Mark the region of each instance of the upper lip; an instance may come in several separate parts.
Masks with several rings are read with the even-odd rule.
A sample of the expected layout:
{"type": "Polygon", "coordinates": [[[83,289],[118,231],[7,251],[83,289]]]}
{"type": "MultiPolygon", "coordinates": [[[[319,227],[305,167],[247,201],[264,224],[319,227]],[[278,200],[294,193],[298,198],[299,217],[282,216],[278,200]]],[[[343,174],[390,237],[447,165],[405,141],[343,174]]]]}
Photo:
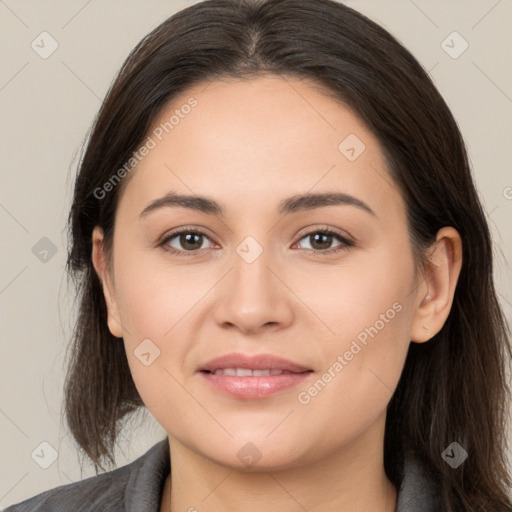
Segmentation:
{"type": "Polygon", "coordinates": [[[200,366],[199,371],[208,371],[213,372],[218,369],[235,368],[242,368],[262,370],[269,369],[275,369],[297,373],[307,371],[311,371],[311,369],[286,359],[270,354],[247,355],[240,353],[231,353],[213,359],[200,366]]]}

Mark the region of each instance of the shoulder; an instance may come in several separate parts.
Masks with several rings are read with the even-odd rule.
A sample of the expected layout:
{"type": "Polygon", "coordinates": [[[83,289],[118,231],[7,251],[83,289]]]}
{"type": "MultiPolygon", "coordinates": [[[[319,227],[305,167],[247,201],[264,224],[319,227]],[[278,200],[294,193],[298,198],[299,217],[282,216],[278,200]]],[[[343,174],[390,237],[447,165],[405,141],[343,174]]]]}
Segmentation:
{"type": "Polygon", "coordinates": [[[67,512],[71,510],[78,512],[96,512],[100,510],[107,510],[111,512],[158,512],[160,504],[160,499],[166,477],[170,469],[168,437],[153,446],[140,457],[125,466],[76,482],[59,486],[39,494],[21,502],[7,507],[3,512],[67,512]]]}

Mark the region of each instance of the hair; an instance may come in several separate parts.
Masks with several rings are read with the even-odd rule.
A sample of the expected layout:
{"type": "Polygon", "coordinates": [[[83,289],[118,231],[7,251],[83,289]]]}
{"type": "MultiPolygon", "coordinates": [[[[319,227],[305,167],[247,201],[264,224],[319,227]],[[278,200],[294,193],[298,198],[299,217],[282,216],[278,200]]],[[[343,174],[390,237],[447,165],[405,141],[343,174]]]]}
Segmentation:
{"type": "Polygon", "coordinates": [[[102,285],[92,265],[92,230],[97,225],[103,229],[107,260],[110,264],[116,207],[130,177],[129,173],[101,199],[96,192],[131,158],[164,106],[191,86],[222,78],[250,79],[269,74],[310,80],[352,110],[378,139],[387,163],[390,176],[404,198],[412,250],[418,268],[424,269],[438,230],[447,225],[456,228],[462,237],[463,262],[450,313],[441,330],[427,343],[411,343],[400,379],[388,406],[384,442],[385,474],[398,487],[403,477],[399,463],[410,448],[438,483],[444,511],[512,511],[508,490],[510,486],[506,456],[507,407],[510,396],[504,363],[511,359],[510,332],[494,289],[492,244],[486,218],[471,174],[464,142],[450,110],[421,65],[392,35],[363,15],[333,0],[206,0],[186,8],[164,21],[137,44],[121,67],[94,122],[80,162],[68,224],[69,248],[66,268],[77,286],[79,305],[65,384],[65,416],[73,438],[99,471],[104,461],[114,462],[113,451],[123,418],[144,405],[130,373],[122,339],[110,334],[102,285]],[[440,456],[454,440],[463,446],[470,458],[454,470],[440,456]]]}

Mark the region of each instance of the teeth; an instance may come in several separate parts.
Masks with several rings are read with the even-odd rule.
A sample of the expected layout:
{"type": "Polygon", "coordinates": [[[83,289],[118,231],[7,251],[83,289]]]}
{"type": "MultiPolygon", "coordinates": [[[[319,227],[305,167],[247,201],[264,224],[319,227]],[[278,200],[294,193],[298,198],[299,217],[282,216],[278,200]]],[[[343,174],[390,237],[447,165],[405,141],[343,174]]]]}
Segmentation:
{"type": "Polygon", "coordinates": [[[260,376],[279,375],[285,373],[289,373],[282,370],[276,369],[266,369],[262,370],[242,368],[227,368],[223,369],[216,369],[213,373],[217,375],[226,375],[246,377],[249,376],[260,376]]]}
{"type": "Polygon", "coordinates": [[[266,376],[270,375],[270,370],[252,370],[252,375],[257,376],[266,376]]]}

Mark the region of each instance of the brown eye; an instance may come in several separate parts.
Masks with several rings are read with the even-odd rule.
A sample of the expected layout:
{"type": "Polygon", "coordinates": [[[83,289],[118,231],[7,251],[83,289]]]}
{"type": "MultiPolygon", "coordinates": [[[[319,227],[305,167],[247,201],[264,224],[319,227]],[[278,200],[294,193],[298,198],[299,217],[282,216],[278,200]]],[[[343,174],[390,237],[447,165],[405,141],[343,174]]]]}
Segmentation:
{"type": "Polygon", "coordinates": [[[322,229],[307,234],[299,240],[308,240],[310,247],[305,249],[310,249],[314,252],[325,253],[331,253],[348,248],[355,244],[338,233],[328,229],[322,229]],[[337,239],[340,243],[332,247],[333,242],[337,239]]]}
{"type": "Polygon", "coordinates": [[[312,235],[308,235],[310,243],[311,247],[316,250],[329,249],[333,241],[333,235],[325,233],[316,233],[312,235]]]}
{"type": "Polygon", "coordinates": [[[194,252],[198,252],[199,250],[204,248],[203,245],[204,241],[209,238],[204,233],[194,230],[182,230],[182,231],[173,233],[164,239],[161,244],[165,250],[175,253],[194,252]],[[173,240],[174,245],[170,244],[173,240]]]}

